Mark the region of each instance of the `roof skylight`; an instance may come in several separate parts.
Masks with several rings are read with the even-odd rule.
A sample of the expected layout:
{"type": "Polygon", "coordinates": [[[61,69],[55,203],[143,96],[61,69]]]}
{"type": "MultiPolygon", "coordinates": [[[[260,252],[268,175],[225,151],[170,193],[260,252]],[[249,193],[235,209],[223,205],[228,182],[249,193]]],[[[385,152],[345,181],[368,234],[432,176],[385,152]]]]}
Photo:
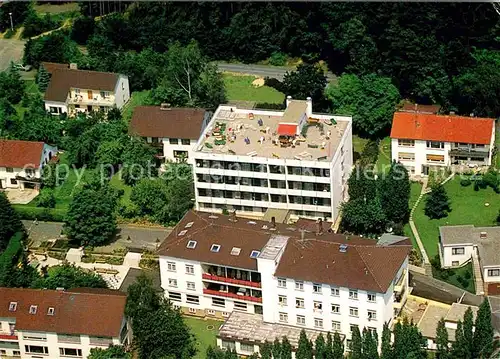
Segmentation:
{"type": "Polygon", "coordinates": [[[220,251],[221,246],[218,244],[212,244],[211,249],[210,248],[211,252],[216,252],[216,253],[220,251]]]}
{"type": "Polygon", "coordinates": [[[233,247],[230,254],[234,256],[238,256],[240,254],[241,250],[241,248],[237,247],[233,247]]]}
{"type": "Polygon", "coordinates": [[[177,234],[179,235],[177,236],[182,236],[186,234],[187,232],[187,230],[183,230],[177,234]]]}
{"type": "Polygon", "coordinates": [[[251,258],[257,258],[259,256],[260,252],[261,251],[253,250],[252,251],[250,255],[251,258]]]}
{"type": "Polygon", "coordinates": [[[197,242],[193,240],[189,240],[191,241],[188,241],[187,246],[187,248],[192,249],[194,249],[196,247],[197,243],[197,242]]]}
{"type": "Polygon", "coordinates": [[[186,224],[184,228],[191,228],[194,223],[195,222],[190,222],[186,224]]]}

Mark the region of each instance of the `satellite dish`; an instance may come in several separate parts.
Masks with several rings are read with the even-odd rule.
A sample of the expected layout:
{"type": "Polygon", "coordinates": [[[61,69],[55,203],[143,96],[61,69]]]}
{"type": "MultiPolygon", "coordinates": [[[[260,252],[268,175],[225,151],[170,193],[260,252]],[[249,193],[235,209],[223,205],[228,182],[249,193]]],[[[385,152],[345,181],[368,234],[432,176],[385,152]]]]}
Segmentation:
{"type": "Polygon", "coordinates": [[[393,228],[390,226],[389,225],[386,229],[387,234],[388,233],[392,233],[393,232],[393,228]]]}

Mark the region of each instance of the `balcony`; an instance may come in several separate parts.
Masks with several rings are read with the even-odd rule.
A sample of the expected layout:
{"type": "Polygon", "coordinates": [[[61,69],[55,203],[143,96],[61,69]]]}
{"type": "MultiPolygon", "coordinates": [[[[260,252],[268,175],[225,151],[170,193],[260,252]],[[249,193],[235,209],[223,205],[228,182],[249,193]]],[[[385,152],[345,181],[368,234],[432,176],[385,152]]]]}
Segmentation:
{"type": "Polygon", "coordinates": [[[81,342],[81,337],[76,335],[63,335],[59,334],[58,337],[58,343],[67,343],[80,344],[81,342]]]}
{"type": "Polygon", "coordinates": [[[18,340],[18,336],[14,333],[7,333],[1,332],[0,335],[0,340],[18,340]]]}
{"type": "Polygon", "coordinates": [[[452,148],[449,152],[450,156],[458,156],[480,158],[478,157],[484,158],[488,158],[490,154],[489,150],[485,149],[477,150],[479,149],[471,149],[460,147],[455,147],[457,148],[452,148]]]}
{"type": "Polygon", "coordinates": [[[262,298],[260,297],[255,297],[246,295],[242,295],[230,292],[226,292],[209,289],[204,289],[203,292],[205,295],[209,295],[223,297],[230,298],[238,300],[249,301],[251,302],[262,303],[262,298]]]}
{"type": "Polygon", "coordinates": [[[113,344],[113,342],[112,338],[91,337],[90,337],[89,339],[90,345],[103,346],[108,346],[113,344]]]}
{"type": "Polygon", "coordinates": [[[404,289],[405,281],[406,277],[406,273],[403,273],[397,281],[394,287],[394,293],[399,294],[401,294],[404,289]]]}
{"type": "Polygon", "coordinates": [[[203,279],[212,281],[221,282],[232,284],[239,286],[245,286],[257,288],[261,288],[261,283],[257,282],[247,281],[249,280],[236,279],[220,276],[204,273],[202,276],[203,279]]]}
{"type": "Polygon", "coordinates": [[[78,105],[85,105],[106,106],[114,106],[114,96],[103,97],[99,94],[94,95],[89,100],[87,92],[81,95],[76,94],[72,97],[68,96],[67,101],[68,104],[78,105]]]}

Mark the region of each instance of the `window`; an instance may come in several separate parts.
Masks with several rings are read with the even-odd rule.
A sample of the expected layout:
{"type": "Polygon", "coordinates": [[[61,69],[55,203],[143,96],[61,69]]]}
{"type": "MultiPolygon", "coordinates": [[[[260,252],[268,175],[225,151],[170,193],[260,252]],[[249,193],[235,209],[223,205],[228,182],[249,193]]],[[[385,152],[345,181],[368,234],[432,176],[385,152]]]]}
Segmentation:
{"type": "Polygon", "coordinates": [[[331,287],[331,295],[334,296],[338,297],[339,295],[339,288],[335,287],[331,287]]]}
{"type": "Polygon", "coordinates": [[[167,262],[167,270],[172,272],[176,272],[176,263],[174,262],[167,262]]]}
{"type": "Polygon", "coordinates": [[[282,323],[287,323],[288,321],[288,315],[289,314],[285,313],[280,312],[279,315],[279,321],[282,323]]]}
{"type": "Polygon", "coordinates": [[[369,310],[367,311],[368,315],[368,319],[371,320],[377,320],[377,315],[376,311],[369,310]]]}
{"type": "Polygon", "coordinates": [[[31,305],[29,309],[29,314],[36,314],[37,310],[37,305],[31,305]]]}
{"type": "Polygon", "coordinates": [[[75,88],[75,94],[80,94],[80,89],[79,88],[75,88]]]}
{"type": "Polygon", "coordinates": [[[196,309],[194,308],[190,308],[188,309],[189,313],[194,314],[196,314],[196,309]]]}
{"type": "Polygon", "coordinates": [[[181,139],[181,144],[184,145],[190,145],[190,140],[188,139],[181,139]]]}
{"type": "Polygon", "coordinates": [[[49,108],[49,112],[52,114],[56,114],[60,112],[59,111],[58,107],[54,107],[50,106],[49,108]]]}
{"type": "Polygon", "coordinates": [[[355,324],[351,324],[350,327],[350,333],[352,334],[354,331],[359,330],[359,326],[355,324]]]}
{"type": "Polygon", "coordinates": [[[356,300],[358,300],[358,291],[356,290],[349,290],[349,299],[356,300]]]}
{"type": "Polygon", "coordinates": [[[239,302],[235,301],[234,304],[234,310],[241,311],[247,311],[247,304],[243,302],[239,302]]]}
{"type": "Polygon", "coordinates": [[[230,341],[222,340],[222,341],[221,345],[223,349],[230,350],[235,350],[236,348],[235,343],[234,341],[230,341]]]}
{"type": "Polygon", "coordinates": [[[6,167],[6,172],[11,173],[13,173],[13,168],[11,167],[6,167]]]}
{"type": "Polygon", "coordinates": [[[13,185],[17,185],[17,180],[13,179],[10,179],[11,184],[13,185]]]}
{"type": "Polygon", "coordinates": [[[187,248],[192,249],[194,249],[196,246],[197,242],[195,241],[190,240],[189,242],[188,240],[187,247],[187,248]]]}
{"type": "Polygon", "coordinates": [[[9,311],[16,311],[17,307],[17,302],[10,302],[9,307],[9,311]]]}
{"type": "Polygon", "coordinates": [[[305,325],[305,316],[301,315],[297,315],[296,319],[297,323],[297,325],[305,325]]]}
{"type": "Polygon", "coordinates": [[[340,314],[340,305],[334,304],[332,304],[331,307],[331,312],[335,314],[340,314]]]}
{"type": "Polygon", "coordinates": [[[90,112],[92,111],[92,105],[87,105],[87,111],[90,112]]]}
{"type": "Polygon", "coordinates": [[[369,303],[370,302],[376,302],[376,294],[372,293],[368,293],[367,295],[369,303]]]}
{"type": "Polygon", "coordinates": [[[444,163],[444,155],[428,155],[430,154],[426,155],[426,160],[429,162],[440,163],[444,163]]]}
{"type": "Polygon", "coordinates": [[[296,298],[296,308],[304,308],[304,299],[302,298],[296,298]]]}
{"type": "Polygon", "coordinates": [[[402,139],[398,139],[398,146],[413,147],[414,147],[415,143],[415,141],[414,140],[402,139]]]}
{"type": "Polygon", "coordinates": [[[455,247],[457,248],[452,248],[452,255],[461,255],[465,254],[465,250],[464,247],[455,247]]]}
{"type": "Polygon", "coordinates": [[[48,354],[48,347],[43,346],[25,345],[25,351],[26,353],[41,354],[48,354]]]}
{"type": "Polygon", "coordinates": [[[295,281],[295,289],[298,290],[303,291],[304,289],[304,285],[303,281],[295,281]]]}
{"type": "Polygon", "coordinates": [[[261,251],[253,250],[252,251],[250,255],[251,258],[257,258],[259,256],[260,252],[261,251]]]}
{"type": "Polygon", "coordinates": [[[317,328],[323,328],[323,319],[318,318],[314,318],[314,327],[317,328]]]}
{"type": "Polygon", "coordinates": [[[56,310],[52,307],[49,307],[47,313],[47,315],[52,316],[54,315],[55,311],[56,310]]]}
{"type": "Polygon", "coordinates": [[[240,350],[246,352],[250,353],[254,353],[254,345],[252,344],[240,343],[240,350]]]}
{"type": "Polygon", "coordinates": [[[186,302],[188,303],[195,304],[199,304],[199,297],[194,295],[187,295],[186,298],[186,302]]]}
{"type": "Polygon", "coordinates": [[[23,339],[25,340],[42,341],[46,341],[47,339],[46,334],[23,334],[23,339]]]}
{"type": "Polygon", "coordinates": [[[340,332],[341,330],[341,323],[337,321],[332,321],[332,330],[333,332],[338,331],[340,332]]]}
{"type": "Polygon", "coordinates": [[[195,283],[193,282],[187,282],[187,289],[190,290],[195,290],[195,283]]]}
{"type": "Polygon", "coordinates": [[[174,158],[181,159],[187,159],[188,157],[188,151],[174,150],[173,153],[174,158]]]}
{"type": "Polygon", "coordinates": [[[313,292],[316,293],[321,293],[322,291],[322,285],[320,284],[313,283],[313,292]]]}
{"type": "Polygon", "coordinates": [[[279,305],[283,306],[287,306],[287,297],[282,295],[279,295],[278,298],[279,305]]]}
{"type": "Polygon", "coordinates": [[[286,288],[287,284],[286,286],[286,279],[282,278],[278,278],[278,287],[282,288],[286,288]]]}
{"type": "Polygon", "coordinates": [[[452,261],[452,266],[459,266],[459,261],[452,261]]]}
{"type": "Polygon", "coordinates": [[[318,301],[314,301],[313,303],[314,307],[314,310],[317,311],[321,311],[322,309],[322,302],[318,301]]]}
{"type": "Polygon", "coordinates": [[[415,155],[416,154],[412,153],[399,152],[398,155],[398,160],[403,161],[414,161],[415,159],[415,155]]]}
{"type": "Polygon", "coordinates": [[[172,301],[181,301],[181,294],[179,293],[173,292],[169,292],[169,299],[172,301]]]}
{"type": "Polygon", "coordinates": [[[354,307],[350,307],[349,310],[349,315],[354,317],[358,317],[358,308],[354,307]]]}
{"type": "Polygon", "coordinates": [[[180,141],[176,138],[169,138],[169,144],[176,144],[176,146],[179,142],[180,141]]]}
{"type": "Polygon", "coordinates": [[[21,354],[21,352],[17,350],[14,350],[13,352],[13,356],[20,356],[21,354]]]}
{"type": "Polygon", "coordinates": [[[434,149],[444,149],[444,142],[431,141],[427,141],[427,148],[434,149]]]}
{"type": "Polygon", "coordinates": [[[230,313],[228,312],[222,312],[222,317],[229,317],[230,315],[230,313]]]}
{"type": "Polygon", "coordinates": [[[82,351],[81,349],[67,348],[59,348],[60,354],[62,356],[83,357],[82,356],[82,351]]]}
{"type": "Polygon", "coordinates": [[[206,314],[207,312],[207,316],[208,315],[214,316],[215,314],[215,310],[207,309],[206,314]]]}
{"type": "Polygon", "coordinates": [[[372,334],[373,335],[377,333],[377,329],[373,327],[367,327],[367,330],[371,332],[372,334]]]}
{"type": "Polygon", "coordinates": [[[169,278],[168,281],[168,286],[170,287],[172,287],[176,288],[177,286],[177,280],[172,278],[169,278]]]}
{"type": "Polygon", "coordinates": [[[191,265],[186,264],[185,266],[186,274],[192,274],[190,275],[194,274],[194,267],[195,266],[191,265]]]}
{"type": "Polygon", "coordinates": [[[500,276],[500,269],[489,269],[488,272],[488,276],[491,277],[496,277],[500,276]]]}
{"type": "Polygon", "coordinates": [[[214,306],[221,307],[225,307],[225,300],[221,298],[212,298],[212,305],[214,306]]]}
{"type": "Polygon", "coordinates": [[[217,244],[212,244],[211,249],[210,248],[211,252],[215,252],[216,253],[220,251],[221,246],[217,244]]]}

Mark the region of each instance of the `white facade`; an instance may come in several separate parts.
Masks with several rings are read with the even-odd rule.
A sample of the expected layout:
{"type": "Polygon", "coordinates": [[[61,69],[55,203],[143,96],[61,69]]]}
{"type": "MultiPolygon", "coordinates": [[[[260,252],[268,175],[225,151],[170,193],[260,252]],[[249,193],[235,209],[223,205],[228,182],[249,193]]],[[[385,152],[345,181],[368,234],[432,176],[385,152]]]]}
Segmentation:
{"type": "MultiPolygon", "coordinates": [[[[270,118],[284,117],[284,112],[274,111],[236,109],[229,106],[219,106],[210,123],[202,134],[193,153],[195,163],[194,170],[196,205],[196,210],[210,212],[220,212],[224,209],[235,210],[239,214],[261,217],[268,208],[290,210],[290,218],[306,217],[334,220],[338,217],[340,205],[347,196],[347,180],[353,164],[352,141],[352,122],[350,117],[314,114],[311,112],[312,104],[309,100],[306,114],[322,121],[333,119],[339,122],[347,123],[338,142],[334,144],[330,154],[322,159],[302,159],[298,156],[290,155],[286,157],[275,155],[271,149],[266,156],[245,153],[254,150],[259,143],[248,146],[248,150],[232,153],[211,153],[202,150],[206,139],[218,120],[219,114],[223,112],[247,116],[270,118]]],[[[308,147],[302,144],[303,148],[293,148],[296,153],[307,153],[308,147]]],[[[304,114],[297,122],[304,121],[304,114]]]]}
{"type": "Polygon", "coordinates": [[[37,165],[27,163],[23,168],[3,167],[0,166],[0,188],[18,188],[23,189],[28,187],[38,189],[42,173],[42,169],[57,152],[57,148],[44,144],[38,167],[37,165]]]}
{"type": "Polygon", "coordinates": [[[441,255],[442,267],[448,268],[449,267],[458,267],[462,265],[471,260],[473,254],[476,249],[473,243],[469,243],[449,245],[444,245],[440,242],[441,255]]]}
{"type": "Polygon", "coordinates": [[[183,160],[186,160],[186,162],[193,165],[194,161],[192,153],[196,146],[197,140],[190,139],[168,138],[158,138],[146,137],[146,142],[154,146],[157,145],[162,149],[162,155],[164,158],[165,162],[175,162],[183,160]]]}

